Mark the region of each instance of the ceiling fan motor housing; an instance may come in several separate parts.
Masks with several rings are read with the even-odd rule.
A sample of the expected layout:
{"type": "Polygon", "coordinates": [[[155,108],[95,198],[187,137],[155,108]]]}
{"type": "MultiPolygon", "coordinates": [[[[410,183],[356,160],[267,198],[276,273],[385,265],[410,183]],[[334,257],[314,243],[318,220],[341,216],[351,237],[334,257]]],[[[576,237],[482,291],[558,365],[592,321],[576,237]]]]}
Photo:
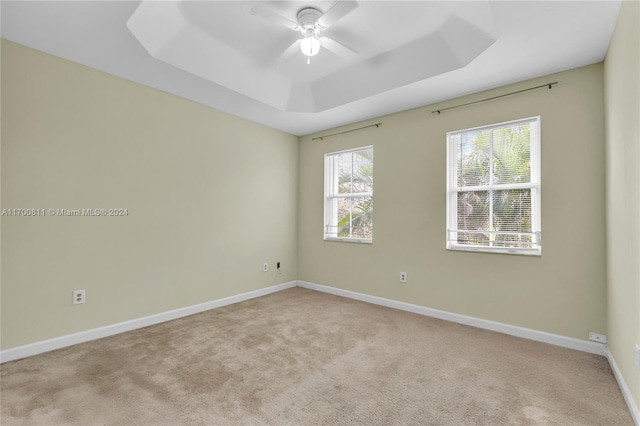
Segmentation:
{"type": "Polygon", "coordinates": [[[314,30],[319,29],[319,25],[317,21],[322,16],[322,12],[316,8],[308,7],[300,10],[297,15],[298,22],[300,26],[303,30],[314,29],[314,30]]]}

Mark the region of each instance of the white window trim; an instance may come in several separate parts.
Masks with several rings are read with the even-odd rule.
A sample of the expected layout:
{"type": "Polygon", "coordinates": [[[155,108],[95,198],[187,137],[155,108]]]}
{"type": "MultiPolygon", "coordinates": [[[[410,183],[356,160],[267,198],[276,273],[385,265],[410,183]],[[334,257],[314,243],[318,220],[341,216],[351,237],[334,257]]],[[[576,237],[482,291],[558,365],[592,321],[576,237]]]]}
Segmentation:
{"type": "Polygon", "coordinates": [[[324,156],[324,196],[323,201],[324,207],[323,230],[323,235],[324,241],[357,243],[362,244],[372,244],[374,238],[360,238],[338,237],[328,236],[327,228],[330,222],[331,210],[327,201],[331,199],[354,197],[362,197],[364,196],[373,198],[373,192],[361,193],[354,193],[338,195],[328,195],[329,193],[336,194],[338,182],[334,179],[335,173],[333,162],[327,161],[328,158],[341,154],[361,151],[369,149],[373,150],[373,145],[367,146],[327,153],[324,156]],[[329,188],[333,186],[335,188],[329,188]]]}
{"type": "Polygon", "coordinates": [[[540,256],[542,240],[541,229],[541,124],[541,117],[539,116],[488,125],[449,132],[448,131],[446,137],[447,173],[446,180],[446,239],[446,250],[509,254],[540,256]],[[538,138],[533,147],[533,140],[530,155],[531,161],[531,183],[522,184],[489,185],[469,187],[455,187],[458,168],[458,163],[454,155],[456,151],[452,146],[451,136],[471,131],[492,130],[520,123],[530,123],[535,126],[538,138]],[[477,246],[457,244],[457,207],[457,193],[472,190],[498,190],[518,189],[520,188],[530,188],[532,192],[531,199],[532,216],[531,221],[532,232],[530,234],[534,235],[538,247],[530,248],[500,247],[477,246]]]}

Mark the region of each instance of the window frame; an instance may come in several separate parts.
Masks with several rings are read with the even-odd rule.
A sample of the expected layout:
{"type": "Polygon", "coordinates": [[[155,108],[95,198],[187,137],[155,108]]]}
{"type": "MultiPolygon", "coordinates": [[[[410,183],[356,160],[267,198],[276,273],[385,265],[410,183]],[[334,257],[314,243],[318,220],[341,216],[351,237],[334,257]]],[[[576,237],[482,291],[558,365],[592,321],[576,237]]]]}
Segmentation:
{"type": "MultiPolygon", "coordinates": [[[[324,154],[324,197],[323,202],[324,206],[323,229],[323,237],[324,241],[342,242],[347,242],[365,244],[373,244],[373,230],[370,238],[348,237],[339,237],[330,235],[328,230],[332,222],[331,218],[333,209],[331,203],[335,200],[342,198],[370,197],[373,203],[373,185],[370,193],[357,193],[335,194],[333,190],[330,191],[331,187],[337,186],[336,178],[337,164],[332,160],[342,154],[359,152],[360,151],[371,150],[373,164],[373,145],[360,147],[327,153],[324,154]]],[[[353,169],[351,172],[353,177],[353,169]]]]}
{"type": "MultiPolygon", "coordinates": [[[[494,124],[447,132],[446,137],[446,154],[447,158],[446,189],[446,250],[463,251],[540,256],[542,252],[541,209],[541,116],[536,116],[494,124]],[[471,132],[497,129],[527,123],[535,127],[536,140],[530,140],[530,182],[517,184],[495,184],[461,187],[457,187],[458,167],[457,148],[454,141],[453,136],[471,132]],[[529,248],[519,247],[500,247],[459,244],[457,237],[457,213],[458,194],[462,192],[485,191],[507,190],[512,189],[531,189],[531,232],[526,234],[531,234],[534,247],[529,248]]],[[[478,231],[480,233],[500,233],[497,231],[490,231],[486,232],[478,231]]]]}

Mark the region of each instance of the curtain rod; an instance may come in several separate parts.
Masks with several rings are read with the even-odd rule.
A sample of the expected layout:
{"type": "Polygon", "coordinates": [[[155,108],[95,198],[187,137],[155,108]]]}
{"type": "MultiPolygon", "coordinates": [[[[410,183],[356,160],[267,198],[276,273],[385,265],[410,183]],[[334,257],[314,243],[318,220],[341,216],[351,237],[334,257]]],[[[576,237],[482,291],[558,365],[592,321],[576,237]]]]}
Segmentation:
{"type": "Polygon", "coordinates": [[[439,114],[444,111],[448,110],[462,107],[474,104],[492,100],[528,91],[542,88],[547,87],[551,90],[552,86],[558,84],[558,81],[554,82],[548,83],[542,85],[521,90],[505,94],[484,99],[463,104],[453,106],[432,111],[432,114],[439,114]]]}
{"type": "Polygon", "coordinates": [[[318,137],[312,138],[312,142],[314,140],[322,140],[326,138],[343,134],[372,127],[374,127],[375,126],[377,128],[383,123],[379,122],[381,123],[377,123],[370,125],[354,129],[332,134],[320,136],[318,137]]]}

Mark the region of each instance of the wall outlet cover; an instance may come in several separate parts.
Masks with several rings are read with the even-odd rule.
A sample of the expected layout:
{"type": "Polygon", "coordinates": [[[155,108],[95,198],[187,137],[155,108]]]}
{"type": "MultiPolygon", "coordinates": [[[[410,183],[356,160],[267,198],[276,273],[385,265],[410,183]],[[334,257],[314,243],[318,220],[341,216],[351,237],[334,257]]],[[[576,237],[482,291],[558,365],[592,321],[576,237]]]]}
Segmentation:
{"type": "Polygon", "coordinates": [[[590,340],[601,343],[606,343],[607,341],[607,339],[605,335],[593,332],[589,332],[589,340],[590,340]]]}
{"type": "Polygon", "coordinates": [[[76,305],[79,304],[84,304],[86,300],[85,297],[85,291],[84,289],[82,290],[77,290],[73,291],[73,295],[72,304],[76,305]]]}

